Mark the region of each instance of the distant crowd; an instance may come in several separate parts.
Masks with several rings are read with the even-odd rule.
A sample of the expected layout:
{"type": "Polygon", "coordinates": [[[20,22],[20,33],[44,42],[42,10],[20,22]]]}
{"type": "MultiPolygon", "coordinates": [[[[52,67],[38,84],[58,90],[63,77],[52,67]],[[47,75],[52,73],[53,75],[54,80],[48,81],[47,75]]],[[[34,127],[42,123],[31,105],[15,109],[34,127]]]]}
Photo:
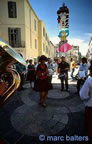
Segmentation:
{"type": "Polygon", "coordinates": [[[47,77],[48,75],[48,80],[51,84],[53,74],[59,75],[58,76],[58,77],[61,81],[61,91],[64,91],[64,88],[67,92],[69,90],[68,85],[68,71],[71,71],[71,79],[73,80],[77,80],[77,90],[76,94],[79,94],[80,88],[88,77],[92,72],[92,62],[91,60],[88,64],[87,61],[87,60],[84,56],[81,60],[81,61],[77,75],[75,77],[74,73],[77,65],[73,59],[72,57],[70,60],[70,62],[66,62],[66,60],[64,56],[63,56],[57,60],[53,61],[52,62],[51,58],[48,58],[43,55],[39,58],[38,62],[35,62],[33,63],[32,59],[28,60],[26,60],[26,67],[23,65],[19,63],[17,63],[15,64],[15,68],[19,73],[21,77],[21,83],[19,89],[22,90],[23,90],[23,85],[25,80],[29,81],[30,83],[31,88],[35,88],[34,87],[35,84],[34,84],[37,79],[38,75],[38,66],[46,65],[46,66],[48,70],[47,77]],[[41,59],[41,58],[45,58],[44,63],[45,64],[41,64],[43,63],[41,59]],[[64,87],[64,83],[65,81],[65,85],[64,87]]]}

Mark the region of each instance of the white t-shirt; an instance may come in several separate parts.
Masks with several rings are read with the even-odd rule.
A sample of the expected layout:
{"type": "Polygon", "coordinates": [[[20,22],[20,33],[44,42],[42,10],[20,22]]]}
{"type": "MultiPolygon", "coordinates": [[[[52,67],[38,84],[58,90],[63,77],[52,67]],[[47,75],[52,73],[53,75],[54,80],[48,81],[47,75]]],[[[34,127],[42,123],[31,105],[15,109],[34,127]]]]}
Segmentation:
{"type": "Polygon", "coordinates": [[[80,91],[80,97],[83,101],[84,100],[85,107],[86,106],[92,107],[92,77],[91,77],[87,79],[82,87],[80,91]]]}

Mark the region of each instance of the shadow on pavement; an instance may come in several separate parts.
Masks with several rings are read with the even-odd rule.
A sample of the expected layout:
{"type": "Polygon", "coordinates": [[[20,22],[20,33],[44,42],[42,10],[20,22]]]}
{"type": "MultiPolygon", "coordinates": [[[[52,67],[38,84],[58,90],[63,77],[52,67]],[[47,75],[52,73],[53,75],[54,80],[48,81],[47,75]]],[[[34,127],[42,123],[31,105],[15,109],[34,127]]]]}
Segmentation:
{"type": "Polygon", "coordinates": [[[82,136],[80,137],[86,136],[85,121],[85,117],[83,104],[81,101],[79,96],[75,94],[76,89],[76,85],[74,84],[70,84],[69,87],[69,92],[63,91],[65,92],[60,92],[60,84],[56,83],[53,84],[53,89],[49,91],[48,97],[47,99],[48,107],[45,109],[38,106],[39,100],[39,93],[34,91],[31,89],[29,84],[25,83],[24,87],[26,88],[22,91],[18,91],[13,95],[9,99],[2,107],[0,110],[0,135],[4,140],[5,138],[5,143],[1,142],[0,140],[0,144],[37,144],[62,143],[66,144],[71,143],[76,144],[74,143],[80,144],[78,143],[84,144],[88,142],[84,141],[66,141],[66,136],[82,136]],[[63,142],[59,141],[57,142],[56,138],[49,140],[51,141],[44,140],[46,141],[39,140],[39,136],[44,134],[45,132],[46,136],[46,140],[48,136],[63,136],[64,138],[63,142]],[[31,136],[34,134],[34,129],[35,131],[35,136],[31,136]],[[37,132],[37,137],[36,135],[37,132]]]}

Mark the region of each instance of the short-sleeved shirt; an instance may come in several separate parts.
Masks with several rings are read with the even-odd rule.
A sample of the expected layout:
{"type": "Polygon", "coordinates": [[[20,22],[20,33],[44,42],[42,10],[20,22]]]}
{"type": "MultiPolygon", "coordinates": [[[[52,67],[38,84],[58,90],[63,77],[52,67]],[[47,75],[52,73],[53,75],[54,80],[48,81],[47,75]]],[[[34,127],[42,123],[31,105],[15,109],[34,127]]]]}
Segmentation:
{"type": "Polygon", "coordinates": [[[71,69],[74,69],[75,67],[75,62],[73,60],[71,63],[71,69]]]}
{"type": "Polygon", "coordinates": [[[22,72],[26,71],[26,67],[23,65],[19,63],[16,63],[16,69],[18,72],[22,72]]]}
{"type": "Polygon", "coordinates": [[[35,69],[35,68],[33,64],[29,64],[28,67],[28,71],[36,70],[35,69]]]}
{"type": "Polygon", "coordinates": [[[46,64],[42,65],[43,64],[39,64],[37,67],[37,74],[39,79],[44,79],[48,77],[46,73],[46,75],[42,75],[42,73],[46,72],[48,69],[46,64]]]}
{"type": "Polygon", "coordinates": [[[69,71],[65,69],[68,68],[69,68],[69,64],[67,62],[61,63],[63,62],[59,63],[58,68],[60,68],[60,73],[67,73],[69,71]]]}
{"type": "Polygon", "coordinates": [[[82,87],[80,91],[80,96],[83,101],[84,99],[84,102],[85,106],[92,107],[92,77],[91,77],[87,79],[82,87]]]}
{"type": "Polygon", "coordinates": [[[80,71],[85,71],[85,74],[89,73],[88,72],[88,64],[80,64],[79,72],[80,71]]]}

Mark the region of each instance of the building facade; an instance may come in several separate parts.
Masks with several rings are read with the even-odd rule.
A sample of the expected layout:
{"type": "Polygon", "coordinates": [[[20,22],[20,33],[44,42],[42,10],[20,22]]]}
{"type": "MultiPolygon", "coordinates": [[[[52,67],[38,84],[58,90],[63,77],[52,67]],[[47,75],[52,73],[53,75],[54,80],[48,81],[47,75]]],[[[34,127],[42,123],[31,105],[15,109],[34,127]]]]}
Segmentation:
{"type": "Polygon", "coordinates": [[[43,21],[39,21],[39,56],[43,54],[44,55],[48,57],[50,57],[50,49],[51,51],[50,46],[50,42],[49,37],[44,24],[43,21]]]}
{"type": "Polygon", "coordinates": [[[50,42],[50,57],[53,61],[55,57],[55,47],[51,41],[50,42]]]}
{"type": "Polygon", "coordinates": [[[68,59],[73,58],[76,63],[80,62],[79,61],[79,46],[77,46],[71,45],[72,48],[73,49],[67,52],[68,59]]]}
{"type": "Polygon", "coordinates": [[[61,56],[65,56],[66,57],[66,61],[69,62],[70,62],[70,60],[72,57],[74,61],[75,60],[76,63],[78,63],[80,58],[79,46],[77,46],[71,45],[72,49],[65,53],[61,52],[57,52],[58,43],[55,47],[55,56],[56,58],[60,58],[61,56]]]}
{"type": "Polygon", "coordinates": [[[91,37],[89,42],[89,46],[86,56],[89,61],[92,60],[92,37],[91,37]]]}
{"type": "Polygon", "coordinates": [[[0,38],[9,43],[17,52],[22,54],[25,60],[26,59],[33,59],[35,62],[39,56],[43,54],[47,56],[48,58],[50,55],[50,42],[47,31],[43,22],[44,21],[39,20],[39,19],[34,11],[31,6],[28,0],[0,0],[0,38]]]}

